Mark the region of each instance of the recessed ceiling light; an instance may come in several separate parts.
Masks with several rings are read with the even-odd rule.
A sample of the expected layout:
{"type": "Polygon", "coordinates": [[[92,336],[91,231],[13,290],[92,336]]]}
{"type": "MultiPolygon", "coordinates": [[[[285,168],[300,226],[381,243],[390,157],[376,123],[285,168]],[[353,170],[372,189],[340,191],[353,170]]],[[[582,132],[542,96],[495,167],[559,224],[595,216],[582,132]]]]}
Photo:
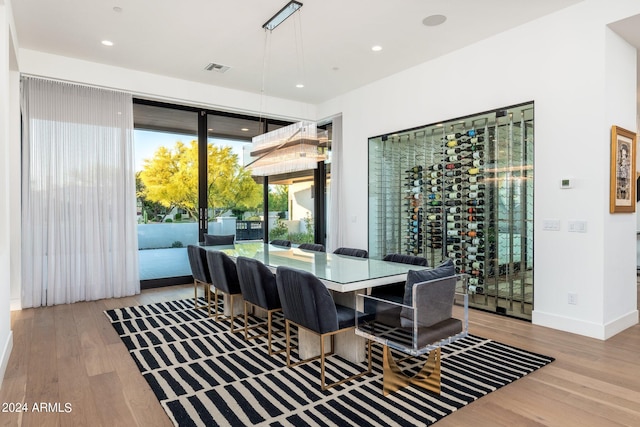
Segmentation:
{"type": "Polygon", "coordinates": [[[372,46],[371,50],[375,52],[381,51],[382,49],[382,47],[378,45],[374,45],[376,46],[372,46]]]}
{"type": "Polygon", "coordinates": [[[298,83],[297,85],[296,83],[296,88],[304,88],[304,84],[300,83],[298,83]]]}
{"type": "Polygon", "coordinates": [[[114,45],[112,41],[106,40],[101,41],[102,45],[107,46],[112,46],[114,45]]]}
{"type": "Polygon", "coordinates": [[[423,22],[423,25],[432,27],[433,26],[437,26],[443,24],[447,19],[447,17],[443,15],[437,14],[433,15],[431,15],[423,19],[422,24],[423,22]]]}
{"type": "Polygon", "coordinates": [[[122,8],[117,6],[115,6],[114,8],[113,6],[113,11],[118,13],[121,12],[122,12],[122,8]]]}
{"type": "Polygon", "coordinates": [[[250,130],[247,128],[241,128],[241,131],[246,132],[250,130]]]}

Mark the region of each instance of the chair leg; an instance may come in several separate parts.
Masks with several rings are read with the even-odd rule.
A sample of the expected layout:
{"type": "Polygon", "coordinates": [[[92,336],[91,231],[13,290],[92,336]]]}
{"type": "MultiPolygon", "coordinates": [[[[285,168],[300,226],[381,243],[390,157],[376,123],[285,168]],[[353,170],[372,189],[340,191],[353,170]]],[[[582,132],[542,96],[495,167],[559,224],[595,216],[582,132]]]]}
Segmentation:
{"type": "Polygon", "coordinates": [[[436,348],[429,353],[427,360],[419,372],[413,376],[408,376],[403,373],[394,360],[390,348],[385,345],[383,349],[383,395],[387,395],[400,389],[410,384],[413,384],[439,395],[441,391],[441,353],[440,348],[436,348]]]}

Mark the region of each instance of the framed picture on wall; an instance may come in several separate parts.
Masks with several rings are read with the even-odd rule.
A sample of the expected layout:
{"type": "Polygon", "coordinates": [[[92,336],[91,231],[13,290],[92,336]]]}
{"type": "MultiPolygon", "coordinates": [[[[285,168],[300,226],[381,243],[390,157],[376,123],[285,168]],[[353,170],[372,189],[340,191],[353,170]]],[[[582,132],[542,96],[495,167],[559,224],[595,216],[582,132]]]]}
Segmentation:
{"type": "Polygon", "coordinates": [[[614,125],[611,131],[611,160],[610,183],[610,213],[631,213],[635,212],[636,200],[635,202],[636,186],[636,134],[632,132],[614,125]]]}

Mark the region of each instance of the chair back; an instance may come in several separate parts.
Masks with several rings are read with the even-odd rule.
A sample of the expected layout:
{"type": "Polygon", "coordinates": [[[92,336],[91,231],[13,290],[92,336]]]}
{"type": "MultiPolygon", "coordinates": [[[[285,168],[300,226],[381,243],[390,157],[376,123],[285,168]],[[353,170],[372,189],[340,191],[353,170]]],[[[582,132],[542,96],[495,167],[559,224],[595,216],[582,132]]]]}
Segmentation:
{"type": "Polygon", "coordinates": [[[225,293],[232,295],[241,293],[238,277],[236,265],[230,257],[221,251],[210,250],[205,252],[213,286],[225,293]]]}
{"type": "Polygon", "coordinates": [[[276,277],[278,291],[282,305],[283,313],[285,318],[317,333],[322,334],[338,330],[339,326],[336,306],[328,289],[317,277],[310,273],[287,267],[281,266],[277,268],[276,277]]]}
{"type": "Polygon", "coordinates": [[[235,235],[218,235],[204,234],[204,244],[207,246],[233,245],[235,241],[235,235]]]}
{"type": "Polygon", "coordinates": [[[321,252],[325,252],[325,248],[324,245],[320,244],[308,243],[303,243],[298,246],[299,249],[303,249],[312,251],[321,252]]]}
{"type": "Polygon", "coordinates": [[[363,258],[368,258],[368,254],[367,250],[360,249],[354,248],[340,247],[342,248],[338,248],[332,253],[337,254],[339,254],[349,256],[363,258]]]}
{"type": "Polygon", "coordinates": [[[244,300],[267,310],[281,308],[280,298],[278,293],[275,275],[260,261],[250,258],[239,256],[236,260],[237,272],[242,295],[244,300]]]}
{"type": "Polygon", "coordinates": [[[382,259],[385,261],[414,265],[421,266],[428,266],[428,262],[426,258],[411,255],[397,254],[388,254],[382,259]]]}
{"type": "Polygon", "coordinates": [[[452,311],[454,303],[456,290],[456,275],[450,276],[414,284],[412,290],[412,301],[413,311],[403,308],[400,314],[401,318],[401,324],[406,327],[430,327],[439,323],[452,317],[452,311]]]}
{"type": "Polygon", "coordinates": [[[291,241],[287,240],[281,240],[275,239],[277,240],[273,240],[269,243],[272,245],[287,247],[291,247],[291,241]]]}
{"type": "Polygon", "coordinates": [[[206,250],[200,246],[194,245],[188,245],[187,248],[188,257],[192,273],[193,278],[200,282],[207,283],[211,283],[211,277],[210,275],[206,257],[206,250]]]}

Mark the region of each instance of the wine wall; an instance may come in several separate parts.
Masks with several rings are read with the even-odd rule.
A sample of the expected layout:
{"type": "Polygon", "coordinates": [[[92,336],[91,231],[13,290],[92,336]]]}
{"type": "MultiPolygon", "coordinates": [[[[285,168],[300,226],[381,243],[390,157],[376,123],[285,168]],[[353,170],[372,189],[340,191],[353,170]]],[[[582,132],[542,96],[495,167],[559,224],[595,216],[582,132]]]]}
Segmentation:
{"type": "Polygon", "coordinates": [[[369,252],[372,257],[381,258],[390,253],[402,253],[426,258],[432,267],[448,257],[452,259],[458,272],[468,273],[472,306],[524,318],[530,319],[533,306],[533,104],[524,104],[446,122],[375,137],[369,140],[369,252]]]}

